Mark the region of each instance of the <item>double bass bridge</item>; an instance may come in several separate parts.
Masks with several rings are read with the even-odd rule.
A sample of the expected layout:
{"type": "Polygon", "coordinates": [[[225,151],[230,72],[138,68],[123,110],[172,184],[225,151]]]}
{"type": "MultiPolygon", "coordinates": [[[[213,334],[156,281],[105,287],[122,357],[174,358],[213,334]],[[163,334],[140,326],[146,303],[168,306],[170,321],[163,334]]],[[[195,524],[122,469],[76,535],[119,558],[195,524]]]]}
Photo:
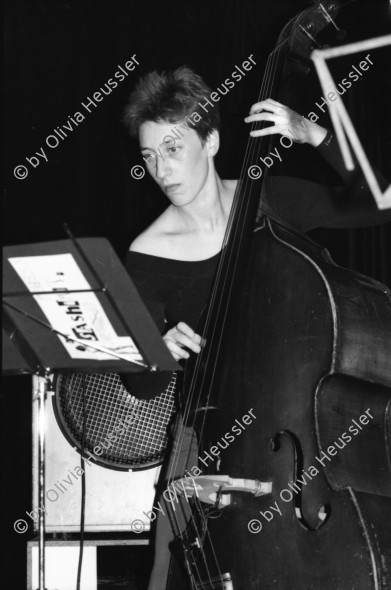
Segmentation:
{"type": "Polygon", "coordinates": [[[236,478],[232,478],[228,475],[204,475],[206,476],[186,477],[174,481],[179,483],[189,497],[196,495],[203,503],[210,504],[219,509],[227,507],[231,504],[231,492],[240,492],[249,493],[257,497],[272,493],[272,482],[263,482],[259,480],[236,478]]]}

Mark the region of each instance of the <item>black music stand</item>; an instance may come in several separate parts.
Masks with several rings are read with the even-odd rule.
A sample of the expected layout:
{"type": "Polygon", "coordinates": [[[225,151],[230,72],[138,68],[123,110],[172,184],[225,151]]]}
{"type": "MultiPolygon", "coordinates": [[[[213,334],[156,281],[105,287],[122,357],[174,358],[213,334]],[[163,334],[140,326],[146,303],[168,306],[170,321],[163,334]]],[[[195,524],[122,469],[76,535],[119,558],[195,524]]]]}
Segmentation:
{"type": "MultiPolygon", "coordinates": [[[[170,371],[181,370],[166,347],[159,332],[131,280],[108,241],[103,238],[84,238],[6,247],[3,250],[3,326],[3,373],[10,375],[29,373],[42,376],[38,392],[38,430],[39,502],[43,505],[45,497],[45,434],[44,430],[45,402],[50,384],[49,374],[56,371],[89,372],[109,372],[170,371]]],[[[39,512],[39,590],[45,590],[45,510],[39,512]]]]}

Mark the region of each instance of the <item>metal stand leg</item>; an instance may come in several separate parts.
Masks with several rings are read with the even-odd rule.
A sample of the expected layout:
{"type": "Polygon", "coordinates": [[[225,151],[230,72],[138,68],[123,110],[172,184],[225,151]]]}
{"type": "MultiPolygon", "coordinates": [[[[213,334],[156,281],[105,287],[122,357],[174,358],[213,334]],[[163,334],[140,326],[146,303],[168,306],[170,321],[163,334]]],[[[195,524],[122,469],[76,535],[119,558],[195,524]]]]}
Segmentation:
{"type": "MultiPolygon", "coordinates": [[[[50,384],[49,377],[38,377],[38,466],[39,482],[38,491],[39,505],[44,508],[45,492],[45,403],[48,389],[50,389],[50,384]]],[[[38,526],[39,534],[39,549],[38,553],[39,567],[39,590],[46,590],[45,587],[45,509],[40,509],[39,514],[38,526]]]]}

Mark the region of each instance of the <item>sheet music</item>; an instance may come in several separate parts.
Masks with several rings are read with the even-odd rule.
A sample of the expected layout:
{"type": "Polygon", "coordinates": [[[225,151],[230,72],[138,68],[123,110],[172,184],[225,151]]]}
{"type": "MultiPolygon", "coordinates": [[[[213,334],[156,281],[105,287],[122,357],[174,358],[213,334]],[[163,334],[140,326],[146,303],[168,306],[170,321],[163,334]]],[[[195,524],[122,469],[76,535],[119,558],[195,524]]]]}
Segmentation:
{"type": "Polygon", "coordinates": [[[67,293],[68,291],[91,288],[71,253],[64,254],[14,257],[8,260],[30,292],[45,291],[52,291],[48,294],[33,296],[53,328],[75,338],[82,340],[83,344],[70,341],[59,335],[57,335],[72,359],[113,360],[113,356],[96,350],[87,346],[89,342],[106,348],[122,355],[130,361],[142,361],[142,357],[130,336],[121,337],[116,334],[106,314],[95,293],[90,292],[82,293],[67,293]]]}

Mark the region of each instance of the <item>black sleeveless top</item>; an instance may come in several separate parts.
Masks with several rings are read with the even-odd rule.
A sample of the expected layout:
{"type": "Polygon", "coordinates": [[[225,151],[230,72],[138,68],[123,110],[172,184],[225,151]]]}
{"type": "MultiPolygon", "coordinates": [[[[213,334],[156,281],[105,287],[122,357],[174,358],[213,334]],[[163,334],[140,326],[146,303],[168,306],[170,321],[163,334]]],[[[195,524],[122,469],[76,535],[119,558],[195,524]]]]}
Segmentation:
{"type": "Polygon", "coordinates": [[[208,259],[197,261],[185,261],[169,259],[131,251],[127,252],[126,267],[158,327],[162,333],[175,326],[179,321],[183,321],[196,330],[199,317],[207,301],[211,285],[215,272],[220,253],[208,259]]]}
{"type": "MultiPolygon", "coordinates": [[[[126,260],[126,267],[160,332],[164,333],[180,321],[184,321],[196,331],[200,317],[206,305],[219,258],[220,253],[210,258],[199,261],[184,261],[170,259],[129,251],[126,260]]],[[[161,393],[167,386],[172,375],[166,373],[146,374],[122,374],[122,379],[128,389],[138,397],[149,399],[161,393]]]]}

